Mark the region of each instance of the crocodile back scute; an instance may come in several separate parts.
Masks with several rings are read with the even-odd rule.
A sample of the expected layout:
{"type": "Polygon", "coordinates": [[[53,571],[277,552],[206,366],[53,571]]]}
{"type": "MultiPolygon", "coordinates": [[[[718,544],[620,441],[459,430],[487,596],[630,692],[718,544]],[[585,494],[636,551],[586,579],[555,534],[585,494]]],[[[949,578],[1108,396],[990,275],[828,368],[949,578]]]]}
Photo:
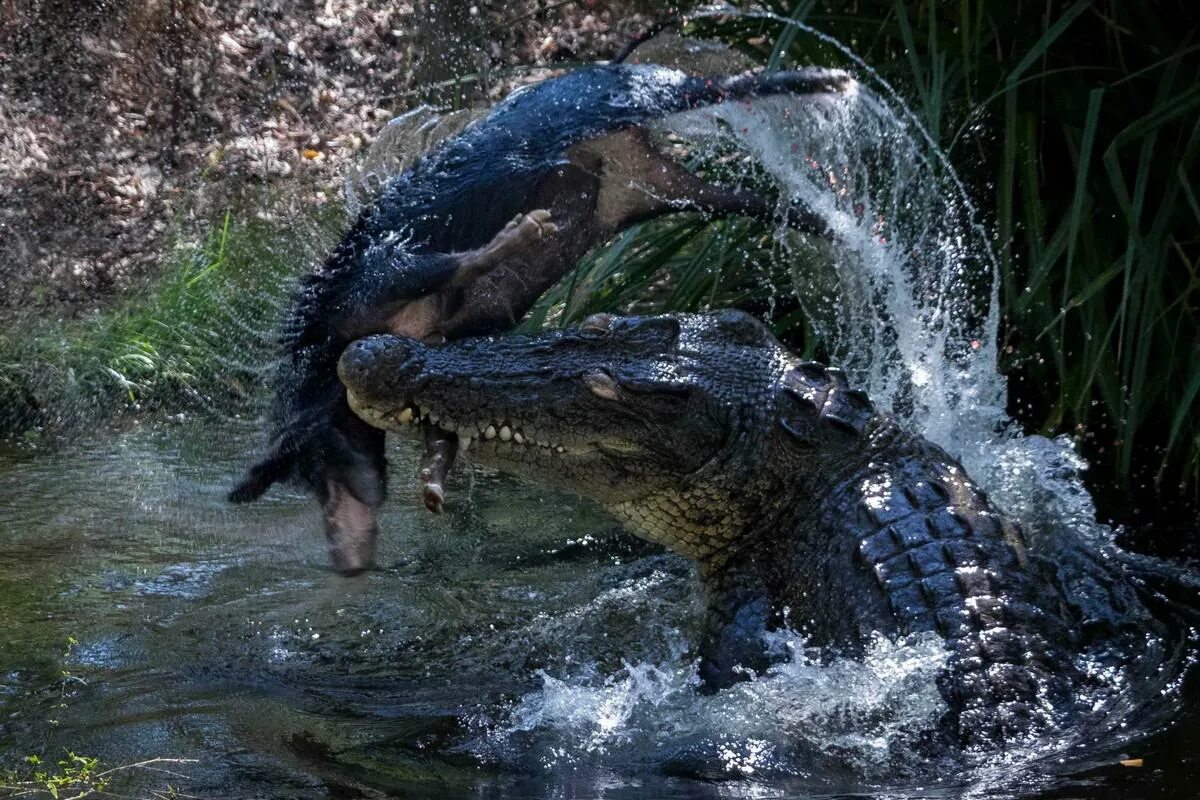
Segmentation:
{"type": "Polygon", "coordinates": [[[988,745],[1047,728],[1070,701],[1070,688],[1075,668],[1071,654],[1076,637],[1065,605],[1031,559],[1021,526],[998,511],[951,457],[928,442],[909,439],[899,452],[885,458],[881,454],[850,482],[838,506],[846,533],[856,539],[853,557],[857,567],[872,574],[902,632],[937,631],[947,642],[950,663],[939,685],[952,710],[947,719],[964,741],[988,745]]]}
{"type": "Polygon", "coordinates": [[[844,443],[860,441],[877,415],[873,404],[864,392],[850,388],[844,371],[810,361],[801,361],[794,364],[781,378],[780,386],[787,405],[782,408],[779,423],[797,445],[803,446],[816,446],[818,442],[826,442],[832,437],[841,437],[844,443]]]}

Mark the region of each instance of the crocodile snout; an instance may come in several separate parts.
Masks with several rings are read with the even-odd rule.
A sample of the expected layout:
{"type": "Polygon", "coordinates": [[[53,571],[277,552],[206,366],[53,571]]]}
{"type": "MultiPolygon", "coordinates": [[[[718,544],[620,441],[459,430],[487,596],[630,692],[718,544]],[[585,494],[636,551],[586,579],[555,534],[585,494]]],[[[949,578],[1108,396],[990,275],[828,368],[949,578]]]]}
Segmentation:
{"type": "Polygon", "coordinates": [[[360,397],[386,398],[397,385],[404,383],[419,374],[424,364],[424,345],[415,340],[389,335],[377,335],[358,340],[350,344],[341,355],[338,366],[339,377],[348,390],[360,397]]]}

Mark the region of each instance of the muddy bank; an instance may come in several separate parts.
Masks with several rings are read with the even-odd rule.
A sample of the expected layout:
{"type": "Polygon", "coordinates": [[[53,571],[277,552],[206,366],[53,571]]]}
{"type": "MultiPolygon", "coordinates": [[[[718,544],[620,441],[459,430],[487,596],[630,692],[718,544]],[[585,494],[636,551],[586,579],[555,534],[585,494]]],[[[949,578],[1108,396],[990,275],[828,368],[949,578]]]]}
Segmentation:
{"type": "Polygon", "coordinates": [[[452,108],[498,97],[518,80],[518,65],[549,66],[607,58],[649,23],[644,4],[625,2],[546,3],[392,2],[385,0],[344,0],[204,2],[200,0],[114,1],[105,3],[20,2],[0,4],[0,236],[0,321],[31,311],[41,316],[76,317],[105,306],[152,273],[166,248],[249,195],[278,198],[278,210],[321,204],[340,197],[344,173],[389,118],[424,101],[452,108]]]}

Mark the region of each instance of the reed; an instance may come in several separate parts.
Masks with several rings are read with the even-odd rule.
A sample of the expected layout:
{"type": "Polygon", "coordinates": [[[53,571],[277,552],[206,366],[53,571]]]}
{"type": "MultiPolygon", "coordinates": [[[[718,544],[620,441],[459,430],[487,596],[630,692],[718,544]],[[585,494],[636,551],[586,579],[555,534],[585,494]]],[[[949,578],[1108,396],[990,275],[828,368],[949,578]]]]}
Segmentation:
{"type": "MultiPolygon", "coordinates": [[[[1200,147],[1200,13],[1189,8],[1086,0],[1026,7],[980,2],[859,1],[853,13],[831,13],[811,1],[766,3],[782,17],[804,22],[845,42],[897,87],[964,178],[996,233],[1003,280],[1002,368],[1011,375],[1011,410],[1027,428],[1048,434],[1072,433],[1093,465],[1093,482],[1161,496],[1200,495],[1200,193],[1197,164],[1200,147]]],[[[549,297],[543,316],[570,321],[592,309],[669,308],[766,304],[771,287],[747,271],[747,244],[763,233],[747,223],[721,223],[704,235],[685,220],[647,225],[625,233],[615,248],[588,261],[572,286],[549,297]]],[[[778,20],[732,16],[693,21],[694,31],[723,39],[767,65],[842,64],[827,45],[778,20]]],[[[804,315],[786,312],[772,321],[784,338],[803,337],[804,315]]]]}

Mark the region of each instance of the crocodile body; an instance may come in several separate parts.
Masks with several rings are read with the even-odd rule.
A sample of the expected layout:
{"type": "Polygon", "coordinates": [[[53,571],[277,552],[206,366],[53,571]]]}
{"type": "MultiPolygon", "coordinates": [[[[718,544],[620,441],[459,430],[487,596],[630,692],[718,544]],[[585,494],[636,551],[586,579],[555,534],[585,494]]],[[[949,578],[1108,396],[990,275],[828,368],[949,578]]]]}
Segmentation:
{"type": "Polygon", "coordinates": [[[836,652],[860,653],[875,635],[901,636],[934,632],[946,642],[947,661],[938,683],[947,704],[940,731],[967,745],[988,747],[1070,723],[1088,712],[1096,670],[1131,676],[1137,651],[1157,627],[1118,568],[1078,541],[1048,555],[1032,549],[1020,525],[1000,512],[950,455],[880,411],[837,370],[793,357],[755,318],[727,310],[706,315],[634,318],[596,316],[576,329],[429,346],[397,337],[370,337],[349,347],[339,366],[353,409],[367,422],[386,429],[435,426],[455,432],[481,462],[595,498],[636,533],[696,561],[708,602],[699,665],[705,687],[713,691],[766,669],[782,655],[773,650],[769,632],[787,627],[836,652]]]}
{"type": "MultiPolygon", "coordinates": [[[[584,68],[518,91],[456,137],[447,140],[387,185],[378,200],[363,211],[321,267],[300,282],[283,334],[284,365],[278,377],[271,447],[229,495],[233,502],[253,501],[277,481],[296,477],[322,501],[335,566],[348,574],[371,566],[377,529],[377,513],[386,493],[383,433],[362,424],[347,408],[336,374],[336,362],[344,347],[357,337],[386,331],[431,341],[502,330],[514,326],[537,299],[589,250],[634,223],[676,211],[701,211],[715,215],[741,214],[771,218],[777,213],[774,201],[705,182],[653,148],[645,127],[674,113],[736,99],[780,93],[825,94],[846,91],[854,81],[841,71],[813,69],[733,76],[694,76],[656,65],[618,65],[584,68]]],[[[436,480],[454,458],[454,437],[433,430],[430,437],[426,503],[436,510],[442,502],[436,480]]],[[[818,230],[818,220],[794,208],[782,214],[797,228],[818,230]]]]}

